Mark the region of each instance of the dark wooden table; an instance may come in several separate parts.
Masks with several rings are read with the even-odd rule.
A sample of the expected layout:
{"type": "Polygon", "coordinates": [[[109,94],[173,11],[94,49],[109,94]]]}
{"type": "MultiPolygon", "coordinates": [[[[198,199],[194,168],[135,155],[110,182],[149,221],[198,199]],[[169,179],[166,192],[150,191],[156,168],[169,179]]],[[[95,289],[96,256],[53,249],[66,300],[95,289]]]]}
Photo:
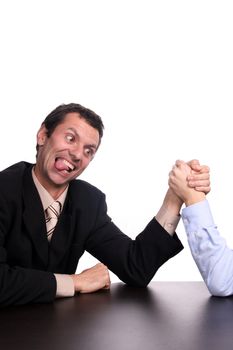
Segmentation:
{"type": "Polygon", "coordinates": [[[43,350],[47,349],[80,350],[118,349],[127,350],[195,350],[233,350],[233,297],[225,298],[211,297],[203,282],[153,282],[145,289],[128,287],[120,283],[113,284],[110,291],[102,291],[91,294],[79,295],[73,298],[56,300],[53,304],[31,305],[0,309],[0,350],[18,349],[43,350]]]}

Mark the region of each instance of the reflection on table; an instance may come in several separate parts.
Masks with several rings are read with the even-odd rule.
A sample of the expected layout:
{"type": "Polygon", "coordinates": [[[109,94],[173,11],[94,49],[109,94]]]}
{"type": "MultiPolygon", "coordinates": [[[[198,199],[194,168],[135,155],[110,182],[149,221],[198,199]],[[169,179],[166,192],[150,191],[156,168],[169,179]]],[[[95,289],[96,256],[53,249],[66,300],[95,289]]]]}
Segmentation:
{"type": "Polygon", "coordinates": [[[101,291],[91,294],[80,294],[73,298],[56,300],[53,304],[31,305],[0,309],[0,349],[5,350],[16,348],[38,350],[36,349],[97,350],[114,349],[167,350],[205,350],[233,350],[233,298],[221,298],[211,297],[203,282],[152,282],[147,289],[128,287],[120,283],[112,284],[110,291],[101,291]]]}

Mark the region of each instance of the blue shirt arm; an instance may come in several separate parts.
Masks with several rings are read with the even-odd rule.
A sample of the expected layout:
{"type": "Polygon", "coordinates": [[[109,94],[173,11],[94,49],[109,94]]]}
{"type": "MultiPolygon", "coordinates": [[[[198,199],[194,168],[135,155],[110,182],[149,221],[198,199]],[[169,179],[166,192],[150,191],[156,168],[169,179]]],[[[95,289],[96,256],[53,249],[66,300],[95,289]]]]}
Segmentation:
{"type": "Polygon", "coordinates": [[[209,204],[207,200],[204,200],[183,209],[181,214],[188,240],[192,255],[203,278],[211,294],[217,296],[228,296],[233,294],[233,251],[226,245],[226,241],[220,235],[214,222],[209,204]]]}

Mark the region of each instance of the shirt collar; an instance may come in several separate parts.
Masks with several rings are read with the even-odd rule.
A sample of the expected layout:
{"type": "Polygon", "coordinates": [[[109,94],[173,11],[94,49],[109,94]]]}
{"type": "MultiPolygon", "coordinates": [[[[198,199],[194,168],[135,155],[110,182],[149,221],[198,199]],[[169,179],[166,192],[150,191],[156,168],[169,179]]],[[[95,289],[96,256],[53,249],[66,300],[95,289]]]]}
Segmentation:
{"type": "MultiPolygon", "coordinates": [[[[43,187],[37,178],[34,171],[34,168],[32,168],[32,177],[35,185],[39,194],[42,204],[44,210],[46,210],[55,200],[45,188],[43,187]]],[[[69,185],[68,185],[61,195],[56,199],[58,201],[61,203],[61,210],[62,210],[67,194],[69,185]]]]}

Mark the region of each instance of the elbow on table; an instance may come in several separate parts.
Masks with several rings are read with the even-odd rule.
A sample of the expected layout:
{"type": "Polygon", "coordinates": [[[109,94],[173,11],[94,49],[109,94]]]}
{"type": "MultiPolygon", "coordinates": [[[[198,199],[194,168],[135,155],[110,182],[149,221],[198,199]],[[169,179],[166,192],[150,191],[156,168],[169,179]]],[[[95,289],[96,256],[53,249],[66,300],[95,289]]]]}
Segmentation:
{"type": "Polygon", "coordinates": [[[233,295],[233,293],[232,288],[227,287],[217,283],[216,283],[211,282],[207,284],[207,286],[209,291],[212,296],[223,297],[227,297],[233,295]]]}
{"type": "Polygon", "coordinates": [[[129,286],[142,288],[146,288],[150,282],[152,280],[150,279],[145,277],[142,277],[138,278],[128,278],[124,280],[124,283],[128,285],[129,286]]]}
{"type": "Polygon", "coordinates": [[[143,282],[133,282],[131,283],[127,283],[127,285],[134,287],[142,288],[146,288],[147,287],[149,283],[143,282]]]}

